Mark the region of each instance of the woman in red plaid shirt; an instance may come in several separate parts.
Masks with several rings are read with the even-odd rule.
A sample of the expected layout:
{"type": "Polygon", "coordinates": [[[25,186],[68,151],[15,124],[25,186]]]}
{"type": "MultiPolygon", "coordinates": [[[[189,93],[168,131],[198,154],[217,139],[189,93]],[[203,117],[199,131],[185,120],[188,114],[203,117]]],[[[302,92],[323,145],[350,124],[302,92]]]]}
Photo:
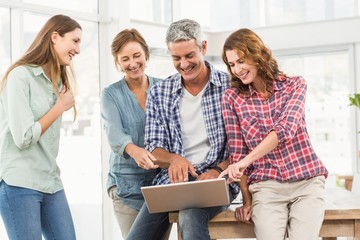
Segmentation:
{"type": "Polygon", "coordinates": [[[231,34],[226,40],[223,49],[223,59],[231,76],[231,88],[226,91],[222,98],[223,115],[225,120],[231,164],[220,176],[228,175],[228,182],[245,180],[249,186],[249,193],[243,193],[244,199],[244,206],[236,210],[236,218],[245,221],[253,220],[255,226],[256,239],[261,240],[279,240],[287,237],[291,240],[314,240],[318,238],[324,215],[324,183],[328,173],[326,169],[314,151],[306,129],[305,112],[306,82],[301,76],[289,77],[279,70],[277,62],[273,57],[270,49],[265,46],[259,36],[249,29],[241,29],[231,34]]]}

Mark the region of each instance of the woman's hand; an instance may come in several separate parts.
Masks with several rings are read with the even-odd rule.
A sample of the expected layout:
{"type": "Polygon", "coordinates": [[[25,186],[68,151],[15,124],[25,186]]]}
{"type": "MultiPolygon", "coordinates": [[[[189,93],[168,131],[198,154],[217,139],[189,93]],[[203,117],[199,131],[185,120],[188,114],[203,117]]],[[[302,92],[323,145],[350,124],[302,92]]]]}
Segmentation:
{"type": "Polygon", "coordinates": [[[223,176],[228,175],[227,183],[238,182],[240,182],[240,179],[243,174],[244,171],[249,165],[245,159],[241,160],[228,166],[228,168],[223,171],[219,176],[218,178],[225,177],[223,176]]]}
{"type": "Polygon", "coordinates": [[[75,99],[73,94],[71,90],[70,89],[66,90],[64,86],[63,88],[59,94],[59,96],[57,100],[57,102],[62,104],[63,110],[64,112],[68,110],[74,106],[75,104],[75,99]]]}
{"type": "Polygon", "coordinates": [[[56,121],[56,119],[66,111],[75,106],[75,101],[74,96],[71,90],[70,89],[66,90],[65,91],[65,87],[63,87],[57,99],[55,104],[44,116],[39,119],[39,122],[41,126],[41,135],[46,132],[49,127],[56,121]]]}
{"type": "Polygon", "coordinates": [[[252,209],[250,205],[246,205],[246,204],[242,206],[235,209],[235,218],[241,221],[249,224],[251,223],[252,209]]]}
{"type": "Polygon", "coordinates": [[[131,143],[126,146],[125,150],[135,161],[139,167],[145,169],[145,170],[154,169],[159,167],[158,165],[154,164],[154,161],[156,161],[155,157],[148,151],[146,149],[139,147],[134,144],[131,143]]]}

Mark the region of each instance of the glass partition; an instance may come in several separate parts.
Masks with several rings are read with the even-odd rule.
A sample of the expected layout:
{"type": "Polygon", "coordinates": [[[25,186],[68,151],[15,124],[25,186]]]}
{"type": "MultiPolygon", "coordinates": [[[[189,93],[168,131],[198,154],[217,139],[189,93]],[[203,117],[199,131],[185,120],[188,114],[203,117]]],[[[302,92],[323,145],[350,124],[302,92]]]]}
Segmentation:
{"type": "Polygon", "coordinates": [[[235,9],[229,12],[235,18],[240,18],[241,26],[253,27],[268,26],[281,25],[317,21],[352,17],[359,16],[358,7],[358,0],[334,0],[330,1],[322,0],[240,0],[240,9],[235,9]]]}
{"type": "Polygon", "coordinates": [[[352,174],[352,149],[356,148],[351,140],[354,133],[350,131],[354,120],[350,118],[352,109],[350,109],[347,95],[351,92],[350,59],[348,51],[341,51],[339,52],[333,52],[313,54],[306,54],[286,56],[280,56],[277,58],[281,69],[289,75],[302,75],[307,82],[306,117],[308,131],[316,152],[328,169],[330,173],[341,174],[352,174]]]}
{"type": "Polygon", "coordinates": [[[130,18],[140,20],[146,21],[150,22],[163,23],[167,24],[172,22],[172,0],[131,0],[130,2],[129,0],[130,8],[130,18]]]}
{"type": "Polygon", "coordinates": [[[11,55],[10,50],[11,52],[11,47],[10,40],[11,42],[10,31],[10,13],[9,9],[5,8],[0,8],[0,60],[0,67],[1,65],[0,72],[0,78],[1,78],[9,65],[10,65],[11,55]]]}
{"type": "Polygon", "coordinates": [[[98,1],[96,0],[63,0],[59,1],[39,0],[23,0],[23,2],[28,3],[35,4],[43,6],[58,8],[66,10],[77,11],[88,13],[98,13],[98,1]]]}
{"type": "MultiPolygon", "coordinates": [[[[0,79],[2,78],[5,72],[10,65],[10,53],[11,49],[10,42],[11,38],[10,37],[10,13],[9,9],[5,8],[0,8],[0,62],[0,79]]],[[[7,238],[6,231],[3,224],[1,217],[0,218],[0,239],[5,239],[7,238]]]]}

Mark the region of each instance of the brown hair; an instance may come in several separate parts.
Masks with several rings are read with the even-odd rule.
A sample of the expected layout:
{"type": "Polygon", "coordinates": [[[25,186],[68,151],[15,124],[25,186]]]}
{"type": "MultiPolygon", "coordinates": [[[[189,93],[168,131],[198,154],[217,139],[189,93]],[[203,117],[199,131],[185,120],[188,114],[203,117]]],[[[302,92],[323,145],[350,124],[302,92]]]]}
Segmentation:
{"type": "Polygon", "coordinates": [[[263,80],[266,87],[266,91],[272,94],[273,92],[273,82],[278,74],[283,74],[278,67],[277,61],[273,58],[271,50],[265,46],[263,42],[259,36],[254,32],[249,29],[244,28],[236,31],[231,34],[226,40],[223,47],[222,58],[227,67],[231,77],[231,86],[237,89],[239,93],[248,94],[249,86],[242,83],[242,81],[232,74],[231,69],[226,57],[226,51],[232,50],[236,51],[239,57],[245,60],[249,58],[253,60],[254,63],[258,70],[258,74],[263,80]]]}
{"type": "Polygon", "coordinates": [[[145,40],[139,32],[135,29],[124,29],[116,35],[112,42],[111,47],[112,54],[114,58],[114,62],[117,69],[119,66],[117,61],[117,57],[122,47],[129,42],[133,42],[131,41],[137,42],[140,44],[145,53],[145,57],[147,61],[148,60],[150,56],[150,51],[148,46],[145,40]]]}
{"type": "MultiPolygon", "coordinates": [[[[23,56],[9,67],[6,72],[0,83],[0,93],[5,86],[9,73],[15,68],[22,65],[28,65],[41,66],[45,64],[49,64],[51,65],[49,78],[52,82],[54,92],[58,94],[58,84],[61,80],[66,90],[70,90],[72,85],[75,87],[76,81],[73,69],[71,65],[69,67],[71,78],[70,80],[66,66],[60,64],[60,62],[52,43],[51,36],[52,32],[57,32],[61,36],[76,29],[77,28],[82,29],[79,23],[68,16],[62,15],[55,15],[48,20],[37,35],[28,49],[23,56]]],[[[74,106],[75,117],[76,115],[76,110],[74,106]]]]}

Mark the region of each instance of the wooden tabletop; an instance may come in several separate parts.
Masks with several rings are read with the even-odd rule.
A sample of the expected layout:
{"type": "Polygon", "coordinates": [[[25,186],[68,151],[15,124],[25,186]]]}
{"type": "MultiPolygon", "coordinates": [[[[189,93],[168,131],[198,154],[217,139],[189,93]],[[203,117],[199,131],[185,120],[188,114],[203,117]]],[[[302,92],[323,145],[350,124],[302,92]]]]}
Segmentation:
{"type": "MultiPolygon", "coordinates": [[[[336,219],[360,219],[360,195],[357,195],[345,189],[341,188],[327,188],[326,191],[326,198],[325,215],[324,220],[336,219]]],[[[238,221],[234,215],[234,209],[241,205],[231,205],[229,210],[223,212],[219,214],[210,221],[214,222],[233,221],[238,221]]],[[[177,222],[178,212],[173,212],[169,214],[170,222],[177,222]]]]}
{"type": "Polygon", "coordinates": [[[323,219],[360,219],[360,196],[345,189],[341,188],[330,188],[326,190],[326,195],[325,218],[323,219]]]}

